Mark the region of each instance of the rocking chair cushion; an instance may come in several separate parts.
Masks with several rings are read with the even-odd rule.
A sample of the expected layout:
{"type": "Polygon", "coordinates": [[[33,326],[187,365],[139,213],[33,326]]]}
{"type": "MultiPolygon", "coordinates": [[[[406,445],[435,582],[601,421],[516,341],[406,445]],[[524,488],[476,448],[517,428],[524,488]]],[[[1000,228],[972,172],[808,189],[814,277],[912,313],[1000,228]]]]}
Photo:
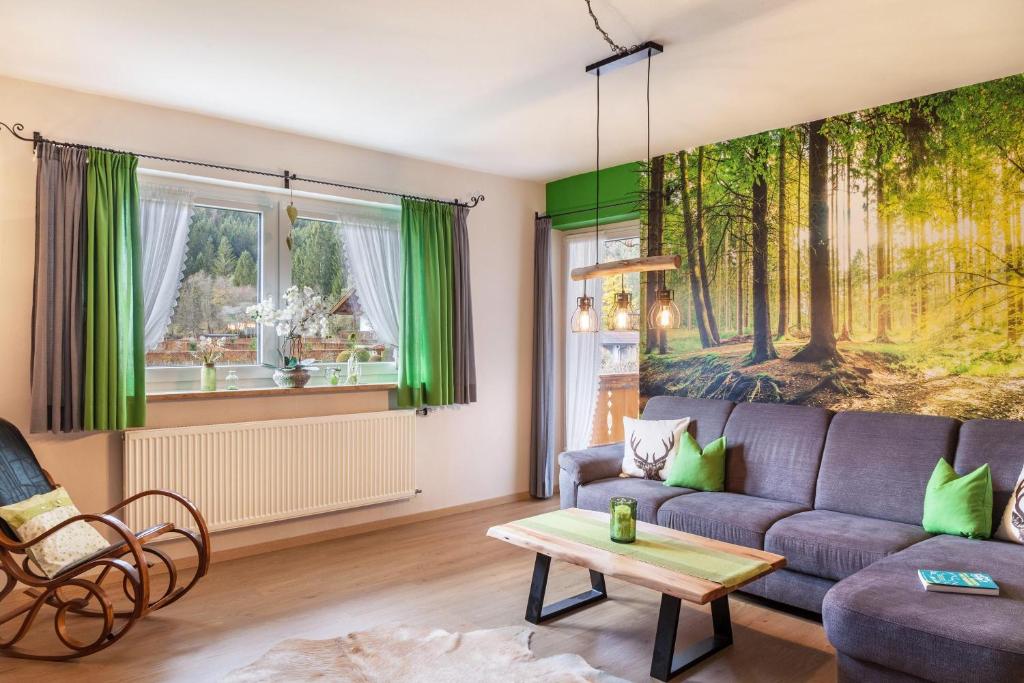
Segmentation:
{"type": "MultiPolygon", "coordinates": [[[[0,506],[19,502],[38,494],[50,492],[53,488],[46,475],[20,431],[8,421],[0,419],[0,506]]],[[[16,534],[5,524],[0,521],[0,530],[13,540],[17,540],[16,534]]]]}
{"type": "MultiPolygon", "coordinates": [[[[82,520],[67,526],[27,549],[29,556],[48,577],[53,578],[64,568],[107,548],[109,544],[98,531],[82,520]]],[[[24,501],[0,507],[0,516],[14,531],[20,540],[28,542],[64,521],[81,514],[62,486],[47,493],[36,495],[24,501]]]]}

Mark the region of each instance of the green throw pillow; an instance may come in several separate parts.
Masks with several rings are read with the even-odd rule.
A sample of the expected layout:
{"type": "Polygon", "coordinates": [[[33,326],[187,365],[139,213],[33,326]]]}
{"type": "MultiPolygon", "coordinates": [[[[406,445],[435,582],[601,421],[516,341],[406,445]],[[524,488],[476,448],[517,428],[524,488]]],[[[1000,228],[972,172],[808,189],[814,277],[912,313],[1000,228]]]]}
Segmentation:
{"type": "Polygon", "coordinates": [[[990,537],[992,526],[993,490],[989,465],[985,464],[961,477],[945,459],[940,458],[926,487],[922,527],[930,533],[955,535],[983,539],[990,537]]]}
{"type": "Polygon", "coordinates": [[[726,440],[724,436],[711,442],[702,450],[696,441],[688,432],[684,432],[675,458],[664,482],[666,486],[684,487],[702,491],[723,491],[725,482],[725,466],[726,440]]]}

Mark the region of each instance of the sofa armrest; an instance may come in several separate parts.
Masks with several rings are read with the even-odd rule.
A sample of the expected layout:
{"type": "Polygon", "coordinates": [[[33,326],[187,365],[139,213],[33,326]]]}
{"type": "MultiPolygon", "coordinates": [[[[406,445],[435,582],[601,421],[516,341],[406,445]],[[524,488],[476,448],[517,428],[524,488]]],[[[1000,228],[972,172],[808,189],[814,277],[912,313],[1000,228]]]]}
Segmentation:
{"type": "Polygon", "coordinates": [[[621,472],[624,446],[622,442],[597,446],[581,450],[564,452],[560,454],[558,459],[560,467],[575,485],[579,485],[598,480],[618,476],[621,472]]]}

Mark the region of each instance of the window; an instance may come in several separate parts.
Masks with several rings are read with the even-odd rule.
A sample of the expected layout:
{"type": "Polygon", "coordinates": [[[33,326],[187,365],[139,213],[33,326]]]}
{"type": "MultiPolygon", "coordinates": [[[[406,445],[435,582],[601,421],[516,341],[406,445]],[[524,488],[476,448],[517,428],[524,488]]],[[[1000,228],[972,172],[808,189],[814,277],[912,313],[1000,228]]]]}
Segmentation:
{"type": "MultiPolygon", "coordinates": [[[[638,329],[643,310],[641,310],[640,273],[633,272],[604,279],[602,297],[601,374],[638,374],[639,335],[637,331],[620,331],[613,328],[616,295],[624,289],[631,294],[633,310],[632,317],[638,329]]],[[[601,262],[640,257],[640,238],[628,229],[611,229],[601,235],[601,262]]]]}
{"type": "MultiPolygon", "coordinates": [[[[324,297],[330,309],[327,336],[304,340],[304,357],[315,359],[320,368],[345,362],[353,355],[361,365],[363,382],[392,382],[396,374],[394,345],[384,344],[371,322],[366,303],[374,303],[380,316],[381,303],[366,291],[380,281],[376,266],[368,269],[374,276],[352,274],[345,251],[345,231],[368,223],[392,226],[397,237],[398,211],[390,207],[361,206],[334,200],[280,196],[279,190],[182,176],[173,186],[143,184],[143,197],[154,203],[144,207],[142,230],[143,248],[159,261],[172,257],[163,255],[169,228],[155,225],[170,213],[159,203],[167,192],[178,202],[187,195],[177,227],[170,231],[181,239],[181,225],[188,225],[184,251],[178,250],[182,265],[180,282],[173,273],[148,283],[147,260],[144,256],[143,283],[159,290],[158,298],[166,308],[161,324],[147,341],[147,384],[150,392],[198,390],[200,360],[192,355],[200,336],[223,340],[224,350],[217,366],[232,366],[239,378],[239,387],[272,386],[272,369],[280,363],[274,330],[255,325],[246,309],[269,296],[278,304],[289,285],[308,286],[324,297]],[[285,210],[291,200],[301,213],[293,228],[285,210]],[[357,281],[364,287],[361,297],[357,281]]],[[[325,372],[315,373],[311,385],[326,383],[325,372]]],[[[150,315],[151,297],[147,299],[147,323],[162,316],[150,315]]],[[[397,325],[394,314],[387,318],[388,330],[397,325]]],[[[398,339],[393,329],[386,339],[398,339]]]]}
{"type": "Polygon", "coordinates": [[[321,362],[346,362],[354,353],[358,362],[393,361],[394,348],[380,343],[368,318],[360,307],[358,292],[349,274],[344,251],[341,221],[301,217],[296,222],[293,232],[293,245],[291,257],[291,283],[303,287],[309,287],[322,296],[329,306],[331,313],[328,319],[328,338],[304,339],[304,354],[321,362]]]}
{"type": "Polygon", "coordinates": [[[171,319],[161,342],[146,352],[147,367],[174,367],[200,365],[201,361],[193,356],[196,340],[202,336],[223,340],[226,349],[218,363],[222,365],[256,365],[258,356],[258,339],[256,327],[246,313],[246,308],[258,302],[260,243],[263,213],[256,211],[194,204],[188,224],[188,238],[181,280],[171,319]]]}
{"type": "MultiPolygon", "coordinates": [[[[639,331],[614,329],[615,296],[624,289],[632,295],[633,317],[638,324],[641,320],[640,279],[639,272],[602,278],[600,291],[594,291],[597,280],[589,280],[586,291],[600,303],[600,328],[597,334],[572,333],[565,325],[565,347],[566,439],[569,449],[622,441],[623,416],[636,417],[639,411],[638,351],[639,331]]],[[[602,227],[596,245],[592,227],[566,236],[566,292],[564,321],[568,322],[576,300],[585,291],[581,283],[571,280],[571,268],[592,264],[595,259],[605,262],[640,256],[639,224],[632,222],[602,227]]]]}

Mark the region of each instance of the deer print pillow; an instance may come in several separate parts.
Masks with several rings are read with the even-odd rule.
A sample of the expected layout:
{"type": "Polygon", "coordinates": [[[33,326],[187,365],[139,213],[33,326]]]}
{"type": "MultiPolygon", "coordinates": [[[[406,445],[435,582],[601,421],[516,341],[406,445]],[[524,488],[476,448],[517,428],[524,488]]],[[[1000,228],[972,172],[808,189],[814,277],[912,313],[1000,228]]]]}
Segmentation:
{"type": "Polygon", "coordinates": [[[663,481],[675,458],[680,440],[690,421],[689,417],[676,420],[643,420],[624,417],[625,446],[622,467],[622,475],[659,481],[663,481]]]}
{"type": "Polygon", "coordinates": [[[1009,502],[1003,514],[1000,525],[995,535],[999,538],[1024,545],[1024,468],[1021,473],[1015,485],[1009,502]]]}

